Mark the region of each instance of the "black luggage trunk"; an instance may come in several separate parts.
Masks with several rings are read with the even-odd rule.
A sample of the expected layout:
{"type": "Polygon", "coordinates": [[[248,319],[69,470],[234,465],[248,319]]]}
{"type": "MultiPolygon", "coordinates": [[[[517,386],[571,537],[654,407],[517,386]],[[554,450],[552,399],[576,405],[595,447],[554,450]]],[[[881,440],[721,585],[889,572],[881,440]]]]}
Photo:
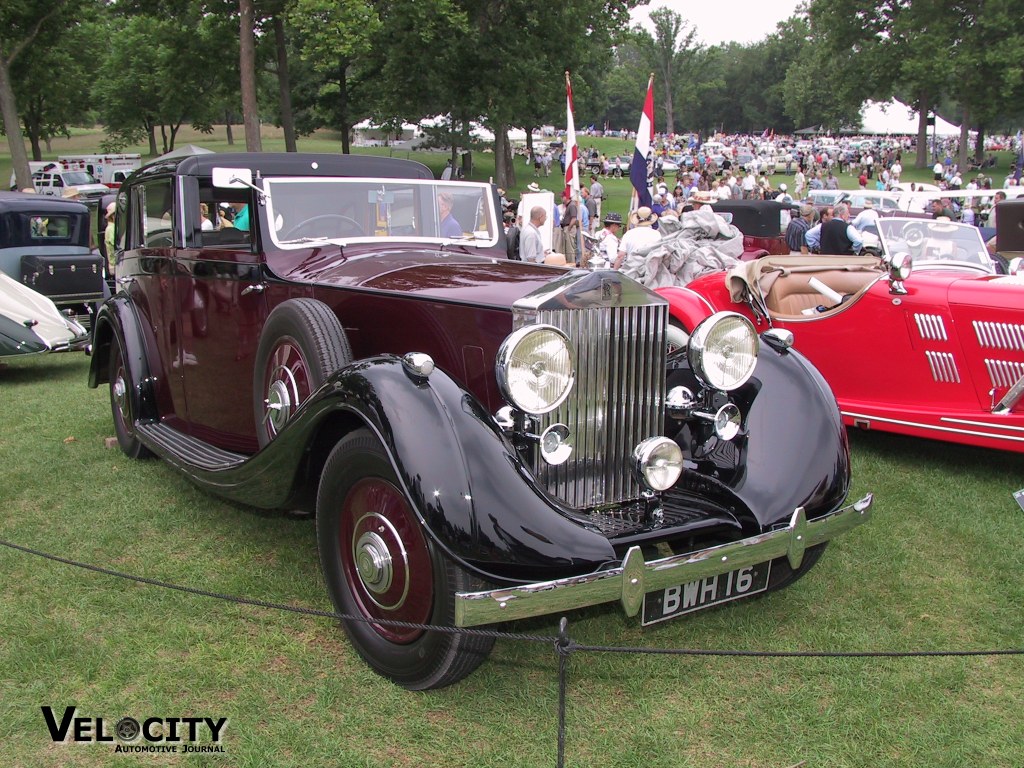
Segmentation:
{"type": "Polygon", "coordinates": [[[93,302],[102,300],[104,293],[104,262],[101,256],[92,254],[48,255],[31,254],[23,256],[21,262],[22,280],[28,287],[48,297],[57,304],[76,302],[93,302]]]}

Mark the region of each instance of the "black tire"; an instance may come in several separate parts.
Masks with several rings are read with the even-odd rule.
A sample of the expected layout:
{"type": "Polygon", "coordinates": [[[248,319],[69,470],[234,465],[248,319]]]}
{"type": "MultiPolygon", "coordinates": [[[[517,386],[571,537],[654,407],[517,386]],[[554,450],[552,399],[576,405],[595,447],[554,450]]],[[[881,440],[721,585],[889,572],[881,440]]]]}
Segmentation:
{"type": "Polygon", "coordinates": [[[768,592],[778,591],[791,585],[804,576],[819,560],[830,542],[827,541],[807,549],[804,554],[799,568],[795,570],[791,567],[787,558],[783,557],[773,562],[768,592]]]}
{"type": "Polygon", "coordinates": [[[136,385],[126,364],[120,342],[115,336],[112,340],[109,356],[109,379],[111,410],[118,444],[124,454],[133,459],[151,458],[153,454],[138,438],[135,432],[136,411],[138,400],[136,393],[136,385]]]}
{"type": "Polygon", "coordinates": [[[253,399],[254,416],[260,448],[271,442],[290,420],[299,407],[332,373],[350,362],[352,358],[351,348],[339,320],[325,304],[317,300],[302,298],[284,301],[271,312],[261,334],[255,361],[253,399]]]}
{"type": "Polygon", "coordinates": [[[343,621],[344,630],[358,653],[377,673],[412,691],[445,687],[471,674],[487,657],[494,643],[493,638],[451,633],[434,632],[376,624],[372,620],[389,620],[446,626],[454,624],[454,593],[483,589],[485,585],[441,553],[423,530],[398,483],[396,473],[379,440],[369,430],[361,429],[347,435],[333,449],[321,476],[316,507],[316,529],[321,565],[327,589],[339,613],[363,617],[366,621],[343,621]]]}

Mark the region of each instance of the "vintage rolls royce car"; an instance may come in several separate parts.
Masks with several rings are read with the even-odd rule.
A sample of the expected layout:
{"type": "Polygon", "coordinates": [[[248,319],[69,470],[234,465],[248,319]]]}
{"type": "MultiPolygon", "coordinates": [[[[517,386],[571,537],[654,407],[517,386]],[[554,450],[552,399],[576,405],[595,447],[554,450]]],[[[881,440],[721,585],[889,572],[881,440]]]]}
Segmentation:
{"type": "Polygon", "coordinates": [[[104,258],[91,252],[89,210],[83,203],[30,193],[0,191],[0,271],[49,299],[62,311],[66,310],[77,323],[88,328],[94,307],[106,297],[104,258]]]}
{"type": "Polygon", "coordinates": [[[847,503],[850,468],[846,438],[833,396],[821,376],[777,334],[761,334],[739,314],[707,311],[683,350],[668,353],[668,302],[614,271],[567,270],[507,260],[495,186],[474,182],[436,181],[422,164],[389,158],[293,154],[210,154],[157,162],[136,172],[118,193],[116,274],[119,291],[98,312],[89,385],[107,384],[117,441],[130,457],[157,455],[212,493],[258,507],[313,510],[324,579],[353,646],[377,672],[412,690],[444,686],[473,671],[494,642],[478,635],[425,630],[424,625],[472,627],[614,601],[649,623],[786,585],[811,568],[830,538],[868,519],[871,497],[847,503]]]}
{"type": "Polygon", "coordinates": [[[846,425],[1024,453],[1024,271],[1018,258],[1009,265],[1010,275],[998,275],[976,227],[921,218],[885,218],[878,221],[883,257],[773,256],[696,279],[683,288],[659,290],[671,302],[673,323],[686,330],[705,316],[708,302],[717,311],[739,311],[760,329],[784,330],[794,336],[794,347],[807,356],[833,387],[846,425]]]}

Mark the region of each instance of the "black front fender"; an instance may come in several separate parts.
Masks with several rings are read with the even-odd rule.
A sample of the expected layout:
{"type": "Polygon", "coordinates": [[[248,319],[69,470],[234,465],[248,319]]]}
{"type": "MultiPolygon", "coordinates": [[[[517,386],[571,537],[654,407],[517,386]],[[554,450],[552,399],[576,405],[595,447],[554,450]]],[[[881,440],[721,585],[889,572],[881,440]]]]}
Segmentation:
{"type": "MultiPolygon", "coordinates": [[[[799,505],[811,519],[839,509],[849,492],[850,464],[847,436],[833,392],[820,374],[807,359],[794,350],[779,350],[762,341],[754,376],[728,398],[737,404],[744,416],[745,435],[730,442],[716,441],[707,423],[684,425],[676,437],[692,468],[685,472],[677,487],[694,494],[714,499],[718,504],[733,511],[751,533],[786,523],[799,505]]],[[[668,385],[699,386],[687,367],[670,373],[668,385]]]]}
{"type": "Polygon", "coordinates": [[[493,578],[536,579],[562,574],[588,572],[616,558],[607,538],[570,520],[560,509],[558,502],[538,488],[532,475],[512,445],[476,398],[440,369],[425,379],[408,372],[398,358],[382,357],[356,363],[332,377],[322,390],[324,399],[333,400],[336,407],[356,412],[383,442],[407,494],[429,534],[449,554],[474,569],[493,578]]]}

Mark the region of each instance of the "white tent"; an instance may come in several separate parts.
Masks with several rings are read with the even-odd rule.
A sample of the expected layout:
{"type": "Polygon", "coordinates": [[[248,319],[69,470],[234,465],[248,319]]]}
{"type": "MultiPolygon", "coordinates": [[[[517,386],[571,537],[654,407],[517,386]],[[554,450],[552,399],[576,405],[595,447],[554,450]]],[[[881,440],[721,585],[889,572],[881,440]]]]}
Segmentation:
{"type": "MultiPolygon", "coordinates": [[[[862,121],[861,134],[917,135],[919,129],[918,112],[900,101],[894,99],[886,103],[867,101],[862,107],[862,121]]],[[[959,135],[960,127],[952,124],[936,115],[935,134],[941,136],[959,135]]],[[[933,133],[930,125],[928,131],[929,136],[933,133]]]]}

